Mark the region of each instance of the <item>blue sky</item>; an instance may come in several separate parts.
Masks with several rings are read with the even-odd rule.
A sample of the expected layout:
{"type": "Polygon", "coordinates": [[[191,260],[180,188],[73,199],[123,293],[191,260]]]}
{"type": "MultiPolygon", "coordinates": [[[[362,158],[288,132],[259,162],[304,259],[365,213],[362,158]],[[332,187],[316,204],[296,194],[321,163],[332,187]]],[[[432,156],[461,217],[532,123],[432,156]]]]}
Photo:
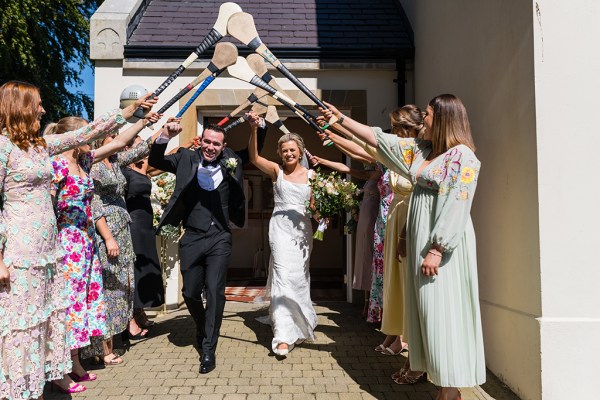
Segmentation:
{"type": "Polygon", "coordinates": [[[80,73],[80,77],[84,82],[79,86],[74,86],[68,85],[67,88],[72,92],[76,92],[80,91],[90,96],[93,100],[94,96],[94,82],[93,67],[87,67],[80,73]]]}
{"type": "MultiPolygon", "coordinates": [[[[78,92],[82,92],[87,95],[94,99],[94,80],[93,67],[86,67],[79,75],[83,82],[80,86],[75,86],[67,85],[67,89],[71,92],[74,93],[78,92]]],[[[83,116],[89,119],[90,116],[83,116]]]]}

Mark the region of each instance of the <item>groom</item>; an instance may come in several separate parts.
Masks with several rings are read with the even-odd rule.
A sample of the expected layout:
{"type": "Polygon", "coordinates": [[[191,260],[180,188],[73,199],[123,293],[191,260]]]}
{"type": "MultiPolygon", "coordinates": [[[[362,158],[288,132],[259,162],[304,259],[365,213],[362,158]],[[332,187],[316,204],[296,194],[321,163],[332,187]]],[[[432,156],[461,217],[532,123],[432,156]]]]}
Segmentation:
{"type": "MultiPolygon", "coordinates": [[[[175,189],[159,223],[157,231],[166,223],[177,227],[181,221],[184,231],[179,244],[179,252],[183,282],[183,297],[196,326],[196,342],[202,352],[200,374],[210,373],[216,366],[215,353],[224,310],[226,278],[231,252],[232,240],[230,221],[241,227],[245,222],[245,199],[243,189],[242,164],[247,160],[246,148],[240,154],[245,160],[226,146],[225,131],[217,125],[210,125],[202,132],[199,150],[180,148],[175,154],[165,155],[168,141],[182,130],[178,123],[176,129],[171,126],[163,131],[152,146],[149,157],[149,165],[160,170],[176,174],[175,189]],[[201,296],[205,290],[206,304],[205,310],[201,296]]],[[[267,129],[263,120],[260,131],[263,144],[267,129]]]]}

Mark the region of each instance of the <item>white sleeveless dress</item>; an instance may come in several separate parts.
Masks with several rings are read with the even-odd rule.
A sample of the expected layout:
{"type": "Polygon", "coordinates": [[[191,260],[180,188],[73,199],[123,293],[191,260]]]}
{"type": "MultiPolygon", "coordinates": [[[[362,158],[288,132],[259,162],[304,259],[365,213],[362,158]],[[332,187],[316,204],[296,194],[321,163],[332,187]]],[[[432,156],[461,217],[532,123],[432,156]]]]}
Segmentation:
{"type": "MultiPolygon", "coordinates": [[[[271,261],[269,279],[267,285],[271,297],[270,310],[270,321],[274,334],[272,348],[274,352],[279,343],[296,344],[308,339],[314,339],[314,330],[317,324],[317,317],[310,296],[310,280],[309,265],[313,242],[313,235],[310,215],[307,211],[307,204],[310,199],[311,191],[308,183],[301,184],[290,182],[284,179],[283,172],[280,167],[277,179],[273,184],[274,192],[274,209],[269,225],[269,241],[271,249],[271,261]]],[[[307,176],[312,177],[312,169],[307,176]]]]}

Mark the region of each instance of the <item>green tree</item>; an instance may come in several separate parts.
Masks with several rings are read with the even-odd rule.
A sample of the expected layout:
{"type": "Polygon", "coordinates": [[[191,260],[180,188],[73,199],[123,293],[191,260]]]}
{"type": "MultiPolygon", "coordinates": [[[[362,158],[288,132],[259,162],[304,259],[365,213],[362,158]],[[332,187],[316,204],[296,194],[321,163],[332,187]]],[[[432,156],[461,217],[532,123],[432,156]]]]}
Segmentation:
{"type": "Polygon", "coordinates": [[[103,0],[0,0],[0,84],[10,80],[21,80],[29,82],[40,88],[43,104],[47,112],[44,121],[55,121],[67,115],[83,115],[83,110],[92,115],[93,102],[90,97],[81,92],[72,93],[67,89],[68,85],[76,86],[82,83],[79,74],[84,67],[91,64],[89,58],[89,19],[103,0]]]}

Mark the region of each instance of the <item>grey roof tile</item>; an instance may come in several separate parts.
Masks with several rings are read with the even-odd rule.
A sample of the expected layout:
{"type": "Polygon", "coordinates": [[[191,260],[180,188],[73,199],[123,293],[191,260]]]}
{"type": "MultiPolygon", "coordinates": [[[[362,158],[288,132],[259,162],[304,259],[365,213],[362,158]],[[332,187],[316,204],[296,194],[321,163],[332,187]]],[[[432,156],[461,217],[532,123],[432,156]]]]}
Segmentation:
{"type": "MultiPolygon", "coordinates": [[[[259,1],[247,0],[236,0],[243,10],[253,15],[257,29],[262,40],[267,46],[319,48],[323,49],[366,48],[412,49],[411,31],[399,9],[399,0],[263,0],[259,1]]],[[[197,46],[212,27],[216,18],[222,0],[147,0],[147,6],[140,18],[133,19],[138,24],[129,28],[128,45],[155,46],[173,45],[178,46],[197,46]]],[[[243,46],[233,39],[233,43],[243,46]]]]}

